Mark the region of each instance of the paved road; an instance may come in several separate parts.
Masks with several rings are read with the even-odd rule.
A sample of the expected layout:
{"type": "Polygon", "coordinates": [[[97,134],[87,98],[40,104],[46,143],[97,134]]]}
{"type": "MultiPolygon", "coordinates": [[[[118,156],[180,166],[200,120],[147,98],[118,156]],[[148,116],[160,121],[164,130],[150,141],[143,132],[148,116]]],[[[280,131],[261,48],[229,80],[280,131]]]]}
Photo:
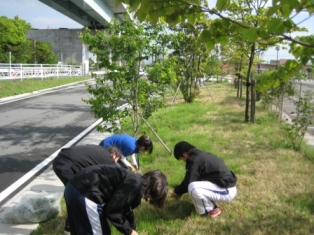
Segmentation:
{"type": "Polygon", "coordinates": [[[87,98],[88,94],[85,86],[81,84],[77,84],[66,89],[58,90],[11,102],[7,101],[0,103],[0,192],[1,192],[29,171],[42,161],[96,121],[96,120],[90,112],[89,106],[82,101],[82,98],[87,98]]]}
{"type": "MultiPolygon", "coordinates": [[[[294,103],[298,100],[298,97],[290,97],[284,99],[283,111],[293,120],[296,116],[296,111],[294,103]]],[[[314,93],[314,81],[303,81],[300,85],[300,82],[295,82],[296,91],[297,90],[301,93],[302,97],[306,91],[313,91],[314,93]]],[[[314,136],[314,126],[313,124],[308,127],[308,132],[312,135],[314,136]]],[[[314,121],[314,116],[313,119],[314,121]]]]}

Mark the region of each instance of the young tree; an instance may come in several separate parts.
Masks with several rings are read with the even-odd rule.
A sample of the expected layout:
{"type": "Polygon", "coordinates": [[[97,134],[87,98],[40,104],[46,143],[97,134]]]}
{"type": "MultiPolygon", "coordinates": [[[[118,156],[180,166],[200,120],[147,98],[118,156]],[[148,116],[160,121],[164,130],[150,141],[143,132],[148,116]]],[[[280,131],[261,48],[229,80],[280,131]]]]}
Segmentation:
{"type": "MultiPolygon", "coordinates": [[[[194,23],[203,19],[205,14],[209,14],[217,17],[209,26],[202,31],[201,37],[207,45],[208,49],[213,49],[217,43],[223,46],[230,42],[231,36],[236,35],[238,39],[251,44],[249,54],[250,56],[248,68],[246,75],[248,80],[251,79],[251,67],[253,63],[256,50],[261,50],[262,41],[273,41],[273,45],[280,43],[289,43],[290,49],[297,59],[288,61],[282,69],[274,72],[272,84],[268,84],[269,88],[273,86],[279,86],[281,81],[286,82],[297,72],[310,60],[314,62],[313,53],[307,52],[303,54],[297,52],[294,48],[310,48],[314,48],[314,43],[313,38],[308,36],[297,38],[293,37],[291,32],[296,31],[304,31],[305,29],[300,28],[292,20],[295,15],[305,10],[310,15],[314,13],[314,6],[311,0],[298,1],[296,0],[273,0],[270,6],[266,5],[267,0],[251,0],[247,1],[241,0],[217,0],[215,7],[209,7],[207,0],[192,0],[194,1],[180,0],[169,1],[163,0],[118,0],[118,3],[123,2],[130,5],[132,9],[136,11],[136,17],[142,21],[146,20],[152,23],[157,22],[160,18],[170,24],[176,24],[182,22],[194,23]],[[245,17],[232,18],[234,11],[241,8],[246,13],[245,6],[250,6],[250,12],[243,15],[245,17]],[[258,18],[264,16],[267,20],[260,21],[258,18]]],[[[249,121],[249,101],[246,101],[245,121],[249,121]]],[[[246,94],[249,99],[249,86],[247,87],[246,94]]],[[[254,121],[254,117],[251,112],[251,121],[254,121]]],[[[251,81],[246,83],[249,85],[255,83],[251,81]]]]}
{"type": "Polygon", "coordinates": [[[126,19],[121,22],[114,20],[110,23],[105,31],[97,31],[94,35],[88,30],[81,35],[82,40],[89,45],[89,50],[97,56],[98,63],[100,68],[105,68],[107,72],[101,77],[96,77],[96,85],[88,85],[88,90],[92,97],[84,101],[90,104],[95,116],[107,122],[103,127],[99,127],[99,131],[117,131],[119,127],[119,121],[125,121],[127,117],[130,117],[132,122],[134,135],[136,135],[138,128],[144,122],[141,118],[145,119],[151,115],[153,111],[162,106],[163,102],[158,95],[164,95],[165,87],[169,86],[173,78],[173,73],[169,69],[169,65],[161,66],[162,60],[158,59],[162,54],[163,50],[156,50],[158,38],[157,36],[163,33],[160,27],[154,28],[147,24],[137,24],[130,20],[126,19]],[[129,105],[125,108],[119,108],[123,102],[129,105]],[[154,57],[154,63],[148,60],[154,57]]]}
{"type": "Polygon", "coordinates": [[[185,102],[193,102],[195,98],[199,93],[199,88],[197,83],[197,79],[205,76],[205,68],[206,60],[210,53],[208,51],[203,43],[199,41],[199,37],[201,30],[204,26],[204,23],[199,22],[194,25],[187,23],[181,23],[175,27],[171,27],[171,31],[175,32],[172,43],[172,47],[173,51],[170,55],[176,57],[177,62],[176,69],[177,76],[182,78],[177,82],[183,95],[185,102]]]}

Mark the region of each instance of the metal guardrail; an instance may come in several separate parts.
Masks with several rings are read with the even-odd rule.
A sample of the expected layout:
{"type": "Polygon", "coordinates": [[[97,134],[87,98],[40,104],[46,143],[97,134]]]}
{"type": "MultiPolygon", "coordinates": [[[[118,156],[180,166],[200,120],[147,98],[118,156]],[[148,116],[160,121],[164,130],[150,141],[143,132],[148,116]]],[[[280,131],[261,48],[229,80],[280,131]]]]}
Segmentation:
{"type": "Polygon", "coordinates": [[[61,77],[82,76],[82,70],[80,66],[67,65],[51,64],[10,64],[0,63],[0,80],[12,80],[17,79],[21,80],[31,78],[41,78],[42,80],[45,78],[54,77],[58,78],[61,77]]]}

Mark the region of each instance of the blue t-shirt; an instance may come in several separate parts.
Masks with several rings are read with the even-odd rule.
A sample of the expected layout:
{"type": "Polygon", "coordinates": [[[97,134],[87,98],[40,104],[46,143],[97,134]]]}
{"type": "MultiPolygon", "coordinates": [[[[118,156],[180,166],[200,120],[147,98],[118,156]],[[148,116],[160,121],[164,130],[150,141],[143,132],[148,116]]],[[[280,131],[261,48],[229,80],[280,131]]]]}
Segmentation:
{"type": "Polygon", "coordinates": [[[121,151],[124,156],[129,156],[135,153],[139,153],[139,150],[137,146],[137,139],[129,135],[125,134],[117,134],[108,137],[101,141],[99,145],[101,145],[105,147],[110,147],[108,146],[114,145],[120,148],[121,151]]]}

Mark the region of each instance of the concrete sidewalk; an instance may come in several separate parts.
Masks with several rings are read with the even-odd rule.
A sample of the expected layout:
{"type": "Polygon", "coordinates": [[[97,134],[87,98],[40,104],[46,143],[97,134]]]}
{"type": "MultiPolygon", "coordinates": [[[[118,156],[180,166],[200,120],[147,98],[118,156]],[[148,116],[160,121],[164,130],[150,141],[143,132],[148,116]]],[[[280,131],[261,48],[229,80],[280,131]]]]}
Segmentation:
{"type": "MultiPolygon", "coordinates": [[[[33,192],[39,193],[44,191],[48,193],[54,193],[59,192],[63,194],[64,188],[63,184],[55,174],[52,169],[51,163],[50,166],[39,175],[36,177],[3,205],[0,210],[0,218],[15,205],[18,203],[23,195],[33,192]]],[[[38,224],[8,224],[0,223],[0,235],[27,235],[37,228],[38,224]]],[[[91,132],[87,134],[84,138],[75,145],[95,144],[99,144],[101,140],[112,134],[110,133],[100,133],[94,128],[91,132]]]]}

